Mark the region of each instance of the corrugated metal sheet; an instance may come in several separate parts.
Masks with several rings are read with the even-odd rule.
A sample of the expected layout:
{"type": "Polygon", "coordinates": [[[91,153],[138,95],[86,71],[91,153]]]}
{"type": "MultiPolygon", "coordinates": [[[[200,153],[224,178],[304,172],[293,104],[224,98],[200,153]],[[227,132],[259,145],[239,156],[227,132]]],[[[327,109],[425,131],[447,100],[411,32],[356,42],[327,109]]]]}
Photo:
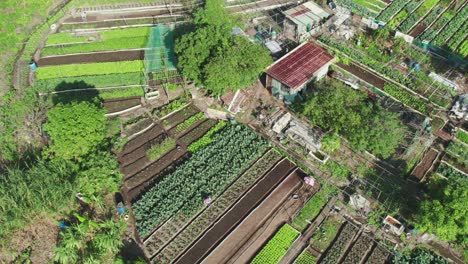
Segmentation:
{"type": "Polygon", "coordinates": [[[313,75],[334,58],[333,56],[328,53],[322,48],[311,43],[307,42],[287,55],[276,63],[266,71],[270,76],[291,88],[294,88],[304,83],[315,76],[313,75]]]}

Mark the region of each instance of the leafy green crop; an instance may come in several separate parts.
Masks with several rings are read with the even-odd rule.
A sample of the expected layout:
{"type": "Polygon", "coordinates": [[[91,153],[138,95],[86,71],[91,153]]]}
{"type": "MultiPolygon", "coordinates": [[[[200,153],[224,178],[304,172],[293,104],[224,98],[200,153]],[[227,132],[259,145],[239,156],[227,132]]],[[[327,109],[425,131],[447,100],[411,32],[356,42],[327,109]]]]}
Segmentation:
{"type": "Polygon", "coordinates": [[[204,113],[200,112],[190,117],[183,122],[177,125],[174,129],[175,133],[178,134],[182,133],[183,132],[189,128],[191,126],[201,120],[207,119],[204,113]]]}
{"type": "Polygon", "coordinates": [[[206,146],[212,143],[212,139],[213,135],[217,133],[223,129],[227,124],[225,121],[221,121],[218,123],[212,128],[202,137],[188,146],[188,150],[193,153],[197,151],[201,148],[206,146]]]}
{"type": "Polygon", "coordinates": [[[79,64],[61,65],[45,67],[39,67],[37,71],[37,77],[39,80],[64,77],[69,77],[89,75],[104,74],[126,73],[135,72],[140,72],[144,69],[143,61],[138,60],[136,61],[106,62],[101,63],[79,64]]]}
{"type": "Polygon", "coordinates": [[[150,189],[138,201],[133,204],[133,210],[136,220],[137,229],[141,236],[146,236],[152,229],[184,207],[183,214],[189,218],[203,206],[203,199],[206,194],[215,197],[251,163],[263,154],[268,147],[268,143],[248,128],[240,125],[224,127],[223,132],[213,136],[213,143],[193,154],[187,161],[180,165],[171,173],[167,175],[158,183],[150,189]]]}
{"type": "Polygon", "coordinates": [[[468,177],[468,175],[465,174],[444,163],[441,163],[439,167],[437,168],[436,172],[449,179],[450,180],[455,180],[462,179],[468,177]]]}
{"type": "Polygon", "coordinates": [[[129,49],[144,48],[147,44],[147,37],[130,37],[128,38],[113,39],[106,41],[99,41],[86,43],[82,43],[73,45],[59,46],[53,46],[45,47],[41,52],[41,56],[63,55],[65,54],[82,53],[100,51],[122,50],[129,49]]]}
{"type": "Polygon", "coordinates": [[[274,236],[271,240],[269,240],[265,247],[258,253],[252,261],[251,264],[264,264],[266,263],[271,264],[278,263],[287,251],[294,241],[299,235],[299,232],[287,224],[284,224],[274,236]]]}
{"type": "Polygon", "coordinates": [[[452,141],[448,146],[446,149],[447,153],[454,157],[460,164],[464,164],[464,166],[468,167],[468,152],[467,147],[463,144],[458,142],[452,141]]]}
{"type": "Polygon", "coordinates": [[[316,193],[314,195],[305,205],[300,211],[298,215],[294,218],[292,224],[299,230],[303,230],[308,226],[308,221],[312,221],[316,217],[327,202],[331,194],[335,193],[336,191],[335,187],[328,185],[323,185],[321,189],[316,193]]]}
{"type": "Polygon", "coordinates": [[[384,22],[387,22],[405,6],[408,2],[407,0],[395,0],[376,18],[384,22]]]}
{"type": "Polygon", "coordinates": [[[299,257],[298,257],[294,263],[295,264],[311,264],[316,263],[317,259],[316,257],[312,255],[309,251],[305,250],[305,251],[301,253],[299,257]]]}
{"type": "Polygon", "coordinates": [[[60,91],[76,89],[91,88],[97,88],[117,86],[138,85],[143,83],[143,74],[139,72],[135,72],[133,73],[112,74],[102,75],[94,75],[58,78],[38,80],[32,85],[38,90],[42,92],[56,91],[60,91]]]}
{"type": "Polygon", "coordinates": [[[460,129],[459,129],[456,134],[456,138],[465,143],[468,144],[468,133],[460,129]]]}

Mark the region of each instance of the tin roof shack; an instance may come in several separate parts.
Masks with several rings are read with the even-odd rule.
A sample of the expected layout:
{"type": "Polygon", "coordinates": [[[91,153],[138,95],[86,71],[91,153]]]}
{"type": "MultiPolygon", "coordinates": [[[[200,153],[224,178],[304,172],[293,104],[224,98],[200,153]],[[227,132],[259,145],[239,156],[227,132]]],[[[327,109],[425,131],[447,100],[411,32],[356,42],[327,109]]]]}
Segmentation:
{"type": "Polygon", "coordinates": [[[294,41],[301,42],[313,35],[317,34],[320,30],[320,26],[326,21],[330,14],[328,13],[319,6],[313,2],[307,2],[303,4],[292,8],[288,10],[283,12],[285,16],[283,27],[284,33],[286,37],[294,41]]]}
{"type": "Polygon", "coordinates": [[[398,236],[399,236],[403,233],[404,229],[404,228],[403,224],[396,219],[389,215],[387,215],[387,217],[383,220],[383,224],[386,231],[387,230],[398,236]]]}
{"type": "Polygon", "coordinates": [[[292,103],[297,94],[306,87],[308,83],[314,80],[319,80],[327,74],[330,65],[334,62],[335,58],[320,47],[309,42],[305,42],[267,68],[266,73],[266,85],[268,89],[271,89],[272,94],[282,100],[287,104],[292,103]]]}

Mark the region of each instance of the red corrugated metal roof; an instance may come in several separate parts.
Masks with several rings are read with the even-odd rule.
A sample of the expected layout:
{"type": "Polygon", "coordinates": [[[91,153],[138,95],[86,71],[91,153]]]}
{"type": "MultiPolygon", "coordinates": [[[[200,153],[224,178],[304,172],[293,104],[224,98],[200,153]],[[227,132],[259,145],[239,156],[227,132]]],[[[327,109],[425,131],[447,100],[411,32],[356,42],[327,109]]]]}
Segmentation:
{"type": "Polygon", "coordinates": [[[309,42],[304,44],[304,45],[293,51],[266,71],[267,74],[291,88],[295,88],[313,77],[314,73],[316,72],[334,58],[333,56],[327,53],[324,49],[309,42]]]}

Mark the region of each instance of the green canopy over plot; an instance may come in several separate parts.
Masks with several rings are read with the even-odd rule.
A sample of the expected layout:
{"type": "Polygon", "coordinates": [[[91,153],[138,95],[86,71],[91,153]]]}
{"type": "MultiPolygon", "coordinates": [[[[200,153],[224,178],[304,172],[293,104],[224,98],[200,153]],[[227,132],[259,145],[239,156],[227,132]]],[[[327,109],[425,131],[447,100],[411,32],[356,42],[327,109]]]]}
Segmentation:
{"type": "Polygon", "coordinates": [[[176,58],[174,52],[174,40],[173,25],[159,25],[151,28],[150,34],[146,48],[145,53],[145,68],[146,72],[160,72],[166,70],[176,70],[176,58]]]}

